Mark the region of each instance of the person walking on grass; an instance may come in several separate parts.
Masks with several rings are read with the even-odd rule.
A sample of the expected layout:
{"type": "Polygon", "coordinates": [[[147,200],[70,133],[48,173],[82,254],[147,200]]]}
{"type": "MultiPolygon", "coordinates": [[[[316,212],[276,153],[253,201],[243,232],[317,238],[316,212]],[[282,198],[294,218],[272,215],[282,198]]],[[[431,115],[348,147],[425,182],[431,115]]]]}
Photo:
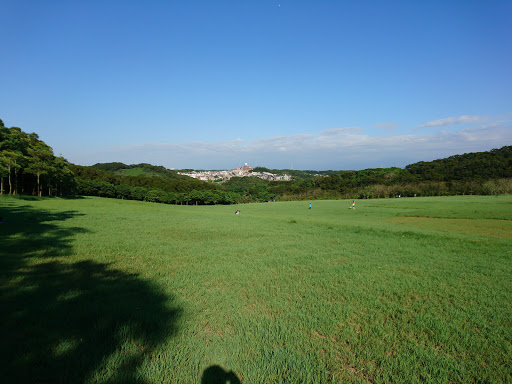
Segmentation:
{"type": "Polygon", "coordinates": [[[312,209],[312,206],[310,202],[309,207],[309,209],[312,209]]]}
{"type": "Polygon", "coordinates": [[[355,210],[355,200],[353,200],[352,206],[350,208],[354,210],[355,210]]]}

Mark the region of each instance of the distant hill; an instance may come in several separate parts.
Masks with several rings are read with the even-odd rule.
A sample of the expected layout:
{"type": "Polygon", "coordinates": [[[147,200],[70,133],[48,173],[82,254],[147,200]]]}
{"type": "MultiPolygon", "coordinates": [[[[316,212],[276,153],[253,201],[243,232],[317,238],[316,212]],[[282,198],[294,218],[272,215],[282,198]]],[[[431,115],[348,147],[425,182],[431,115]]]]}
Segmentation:
{"type": "Polygon", "coordinates": [[[504,146],[504,147],[485,152],[480,152],[468,153],[461,155],[457,155],[442,159],[435,160],[430,162],[420,162],[408,165],[405,168],[408,172],[423,181],[439,181],[482,180],[512,177],[512,146],[504,146]]]}
{"type": "Polygon", "coordinates": [[[313,178],[317,176],[337,176],[342,177],[351,175],[366,174],[374,174],[393,173],[403,175],[409,174],[413,178],[418,181],[455,181],[473,179],[491,179],[512,177],[512,146],[503,146],[505,147],[484,152],[476,152],[453,156],[428,162],[422,161],[408,165],[403,169],[395,167],[389,168],[384,168],[366,169],[357,171],[353,170],[332,170],[326,171],[278,169],[270,169],[263,167],[255,167],[252,172],[268,172],[281,174],[285,173],[293,176],[295,180],[313,178]]]}
{"type": "Polygon", "coordinates": [[[132,176],[161,177],[165,179],[178,180],[190,179],[188,176],[180,175],[176,171],[168,169],[162,166],[157,166],[145,163],[127,165],[120,162],[112,162],[110,163],[98,163],[93,165],[92,168],[123,176],[132,176]]]}
{"type": "MultiPolygon", "coordinates": [[[[319,176],[341,178],[351,178],[357,185],[361,185],[361,175],[367,183],[371,178],[371,183],[380,182],[388,183],[390,181],[384,179],[384,175],[396,174],[403,181],[444,181],[481,180],[512,177],[512,146],[505,146],[499,149],[495,149],[485,152],[476,152],[453,156],[428,162],[422,161],[408,165],[403,169],[394,167],[383,169],[368,169],[357,171],[328,171],[277,169],[271,169],[263,167],[255,167],[253,171],[258,172],[269,172],[277,174],[288,174],[293,176],[296,181],[316,178],[319,176]]],[[[167,169],[162,166],[156,166],[144,163],[129,165],[118,162],[111,163],[99,163],[92,166],[92,168],[121,176],[134,176],[159,177],[173,180],[188,179],[188,176],[181,175],[176,171],[167,169]]]]}

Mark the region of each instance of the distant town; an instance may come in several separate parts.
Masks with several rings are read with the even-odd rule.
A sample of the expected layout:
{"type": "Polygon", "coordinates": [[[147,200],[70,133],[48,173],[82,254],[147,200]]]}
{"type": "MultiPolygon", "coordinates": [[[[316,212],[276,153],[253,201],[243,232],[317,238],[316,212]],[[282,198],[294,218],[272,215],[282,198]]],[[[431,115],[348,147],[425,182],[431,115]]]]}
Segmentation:
{"type": "Polygon", "coordinates": [[[212,171],[198,171],[182,172],[178,172],[179,174],[188,176],[199,180],[221,182],[226,181],[233,177],[257,177],[261,179],[267,180],[278,181],[287,181],[292,180],[291,176],[286,174],[284,175],[274,174],[267,172],[253,172],[253,168],[246,163],[242,167],[230,170],[212,171]]]}

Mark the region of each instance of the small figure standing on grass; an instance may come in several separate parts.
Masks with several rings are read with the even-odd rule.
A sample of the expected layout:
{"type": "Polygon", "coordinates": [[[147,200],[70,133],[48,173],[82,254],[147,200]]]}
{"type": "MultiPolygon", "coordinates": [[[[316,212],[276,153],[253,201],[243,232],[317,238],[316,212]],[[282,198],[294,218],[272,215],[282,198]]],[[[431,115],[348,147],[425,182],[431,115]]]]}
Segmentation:
{"type": "Polygon", "coordinates": [[[310,202],[309,207],[309,209],[312,209],[312,206],[310,202]]]}
{"type": "Polygon", "coordinates": [[[355,210],[355,201],[354,199],[351,207],[348,207],[352,209],[355,210]]]}

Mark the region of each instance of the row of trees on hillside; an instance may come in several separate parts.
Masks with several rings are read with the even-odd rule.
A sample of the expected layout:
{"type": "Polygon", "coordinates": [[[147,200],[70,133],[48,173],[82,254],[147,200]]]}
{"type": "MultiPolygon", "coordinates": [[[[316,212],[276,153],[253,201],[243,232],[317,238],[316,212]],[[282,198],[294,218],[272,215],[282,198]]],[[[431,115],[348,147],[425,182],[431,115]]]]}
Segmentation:
{"type": "Polygon", "coordinates": [[[205,182],[188,177],[173,179],[157,176],[124,176],[117,173],[117,169],[109,172],[97,166],[91,167],[75,165],[70,165],[76,180],[76,193],[80,195],[105,197],[155,202],[171,204],[193,204],[197,205],[222,204],[232,204],[238,202],[240,196],[220,188],[214,184],[205,182]]]}
{"type": "Polygon", "coordinates": [[[89,196],[94,196],[154,202],[158,203],[187,205],[191,204],[196,205],[227,204],[232,204],[240,202],[240,196],[234,193],[218,190],[207,189],[201,190],[194,189],[186,192],[167,191],[157,188],[134,186],[123,184],[115,185],[104,181],[81,179],[77,179],[76,192],[78,195],[89,196]]]}
{"type": "Polygon", "coordinates": [[[329,175],[318,174],[307,176],[306,172],[314,173],[314,171],[302,171],[291,181],[265,181],[256,182],[250,178],[243,178],[226,183],[227,187],[234,191],[251,196],[257,200],[266,200],[270,197],[277,200],[379,198],[402,196],[470,195],[475,194],[482,195],[512,193],[512,145],[486,152],[471,153],[428,162],[420,162],[409,165],[403,169],[395,167],[389,168],[368,169],[357,171],[329,171],[329,175]]]}
{"type": "Polygon", "coordinates": [[[231,204],[240,201],[240,196],[212,184],[179,175],[175,172],[146,164],[140,164],[136,166],[149,173],[162,174],[165,176],[126,176],[116,173],[120,168],[131,168],[121,163],[114,163],[110,166],[87,167],[72,164],[62,157],[55,156],[52,148],[40,139],[37,134],[24,132],[18,127],[7,128],[0,119],[0,194],[27,194],[41,196],[65,196],[76,195],[97,196],[175,204],[231,204]]]}
{"type": "Polygon", "coordinates": [[[182,177],[174,179],[157,176],[147,176],[143,174],[135,176],[127,176],[87,166],[71,165],[71,169],[77,180],[85,182],[89,180],[106,182],[115,186],[120,185],[124,185],[132,187],[141,187],[151,189],[160,189],[167,192],[189,193],[193,190],[215,190],[219,188],[215,184],[205,182],[188,177],[182,177]]]}
{"type": "Polygon", "coordinates": [[[130,175],[134,173],[139,173],[145,175],[151,175],[169,179],[180,179],[182,180],[189,179],[189,177],[181,174],[174,170],[170,170],[162,166],[157,166],[145,163],[135,164],[128,165],[120,162],[113,162],[109,163],[98,163],[93,165],[92,168],[99,170],[101,170],[120,175],[130,175]]]}
{"type": "Polygon", "coordinates": [[[508,178],[512,177],[512,146],[506,146],[499,149],[495,149],[485,152],[479,152],[453,156],[443,159],[436,160],[429,162],[419,162],[406,166],[405,170],[416,177],[424,181],[443,181],[447,182],[451,181],[468,180],[482,180],[504,178],[508,178]]]}
{"type": "Polygon", "coordinates": [[[47,195],[68,195],[74,192],[74,177],[69,167],[69,163],[62,157],[54,156],[52,148],[45,143],[34,133],[27,134],[17,127],[6,128],[0,119],[0,193],[18,194],[47,195]]]}

